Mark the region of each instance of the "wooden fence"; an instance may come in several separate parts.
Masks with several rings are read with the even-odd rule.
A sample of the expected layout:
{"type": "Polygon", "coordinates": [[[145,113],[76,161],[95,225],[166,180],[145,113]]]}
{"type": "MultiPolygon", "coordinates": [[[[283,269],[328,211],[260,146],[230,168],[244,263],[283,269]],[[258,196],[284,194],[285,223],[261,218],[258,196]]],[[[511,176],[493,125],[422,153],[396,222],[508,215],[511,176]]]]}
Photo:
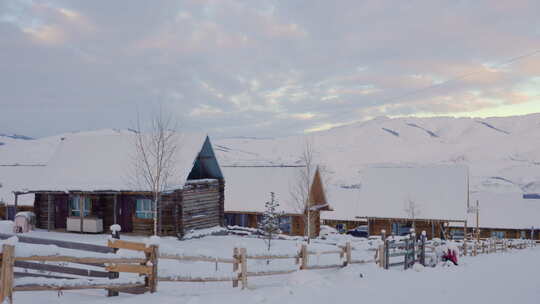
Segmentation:
{"type": "MultiPolygon", "coordinates": [[[[144,243],[129,242],[118,240],[110,240],[107,246],[102,246],[73,242],[33,238],[24,236],[18,236],[18,242],[39,245],[54,245],[58,247],[80,251],[92,252],[92,254],[56,255],[17,255],[16,247],[8,244],[2,245],[0,278],[0,304],[7,300],[13,302],[12,293],[20,291],[66,290],[85,289],[102,289],[107,290],[110,297],[122,292],[136,293],[155,292],[157,288],[158,247],[153,245],[147,247],[144,243]],[[137,274],[144,277],[144,283],[138,279],[128,282],[114,281],[119,278],[119,273],[128,273],[137,274]],[[144,253],[139,257],[127,257],[112,255],[119,249],[133,250],[144,253]],[[22,284],[15,284],[15,278],[35,277],[42,278],[38,283],[22,284]],[[23,270],[17,272],[15,268],[23,270]],[[80,281],[81,277],[86,279],[80,281]],[[67,262],[71,266],[66,266],[67,262]]],[[[12,235],[0,234],[0,239],[6,239],[12,235]]]]}
{"type": "Polygon", "coordinates": [[[349,241],[343,246],[338,246],[335,250],[317,251],[309,251],[307,244],[302,244],[299,251],[295,254],[267,254],[261,255],[253,254],[249,254],[246,248],[234,248],[231,258],[219,258],[200,256],[194,256],[163,254],[160,255],[160,259],[170,259],[184,261],[196,261],[216,263],[223,263],[232,264],[233,275],[225,277],[191,277],[189,276],[159,277],[159,281],[176,282],[216,282],[231,281],[233,286],[236,287],[241,283],[242,289],[247,288],[248,277],[254,277],[289,274],[301,270],[323,269],[342,268],[352,264],[374,263],[375,259],[367,260],[356,260],[352,258],[352,252],[355,250],[349,241]],[[248,268],[248,260],[282,260],[289,259],[295,261],[296,268],[288,270],[266,271],[250,272],[248,268]],[[326,265],[309,265],[309,257],[313,255],[339,255],[339,259],[336,264],[326,265]]]}
{"type": "MultiPolygon", "coordinates": [[[[383,239],[383,243],[379,248],[377,252],[378,257],[377,261],[382,268],[387,269],[392,267],[401,266],[405,269],[412,267],[416,262],[426,267],[426,256],[431,256],[435,255],[436,246],[431,241],[427,241],[423,234],[418,241],[413,233],[407,238],[399,240],[395,240],[383,239]]],[[[536,246],[537,242],[533,240],[515,239],[484,239],[482,240],[465,240],[458,246],[459,254],[463,256],[476,256],[480,254],[485,254],[506,251],[513,249],[523,249],[536,246]]]]}
{"type": "Polygon", "coordinates": [[[533,247],[537,246],[537,241],[533,240],[519,239],[493,239],[489,239],[469,240],[465,240],[461,246],[459,246],[460,254],[464,255],[475,256],[482,254],[486,254],[498,252],[503,252],[507,251],[511,249],[524,249],[528,247],[533,247]]]}

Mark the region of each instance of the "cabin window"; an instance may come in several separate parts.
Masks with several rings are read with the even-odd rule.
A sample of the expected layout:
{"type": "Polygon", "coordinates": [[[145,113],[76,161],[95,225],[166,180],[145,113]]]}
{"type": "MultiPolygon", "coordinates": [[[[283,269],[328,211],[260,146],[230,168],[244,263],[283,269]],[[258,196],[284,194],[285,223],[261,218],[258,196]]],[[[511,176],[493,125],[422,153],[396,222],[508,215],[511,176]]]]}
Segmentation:
{"type": "Polygon", "coordinates": [[[409,235],[412,227],[412,224],[408,223],[397,222],[393,222],[392,225],[392,233],[393,235],[402,236],[409,235]]]}
{"type": "Polygon", "coordinates": [[[503,231],[492,231],[491,233],[491,237],[495,238],[504,239],[505,237],[505,232],[503,231]]]}
{"type": "Polygon", "coordinates": [[[83,210],[83,216],[88,216],[90,215],[91,207],[91,201],[90,197],[86,197],[78,195],[77,195],[70,197],[70,204],[69,202],[70,211],[70,215],[79,217],[81,214],[81,202],[84,201],[82,205],[83,205],[84,212],[83,210]]]}
{"type": "Polygon", "coordinates": [[[279,221],[280,221],[279,225],[280,229],[283,233],[290,234],[291,232],[291,222],[292,224],[291,217],[289,216],[282,216],[284,217],[280,217],[279,221]]]}
{"type": "Polygon", "coordinates": [[[520,234],[521,239],[525,239],[526,237],[526,231],[521,231],[520,234]]]}
{"type": "Polygon", "coordinates": [[[235,215],[233,214],[225,214],[225,225],[228,226],[234,226],[235,224],[235,215]]]}
{"type": "Polygon", "coordinates": [[[136,202],[136,217],[142,219],[151,219],[153,218],[153,214],[154,206],[153,201],[149,199],[137,199],[136,202]]]}

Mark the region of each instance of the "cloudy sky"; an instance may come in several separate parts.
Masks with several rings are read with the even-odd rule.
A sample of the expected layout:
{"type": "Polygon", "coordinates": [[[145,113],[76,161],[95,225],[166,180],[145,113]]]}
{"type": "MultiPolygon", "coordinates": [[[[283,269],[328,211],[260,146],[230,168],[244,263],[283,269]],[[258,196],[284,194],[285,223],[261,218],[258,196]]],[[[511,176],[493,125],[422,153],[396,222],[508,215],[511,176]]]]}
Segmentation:
{"type": "Polygon", "coordinates": [[[162,110],[176,118],[184,129],[210,132],[217,136],[280,136],[318,130],[380,116],[433,115],[476,116],[509,115],[540,112],[540,1],[434,1],[248,1],[170,1],[0,0],[0,132],[14,132],[38,137],[69,131],[103,128],[124,128],[133,126],[138,112],[144,115],[162,110]]]}

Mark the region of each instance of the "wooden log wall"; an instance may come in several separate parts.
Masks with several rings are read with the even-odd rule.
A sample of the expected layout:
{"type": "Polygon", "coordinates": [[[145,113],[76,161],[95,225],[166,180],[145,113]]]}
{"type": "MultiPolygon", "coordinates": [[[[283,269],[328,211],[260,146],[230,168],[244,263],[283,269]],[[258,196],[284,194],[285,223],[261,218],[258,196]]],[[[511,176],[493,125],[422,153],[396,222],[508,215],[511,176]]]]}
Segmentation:
{"type": "Polygon", "coordinates": [[[224,207],[225,201],[225,181],[222,179],[220,179],[219,182],[219,193],[220,197],[219,202],[219,209],[220,213],[219,215],[221,220],[220,224],[221,226],[225,226],[225,211],[224,207]]]}
{"type": "Polygon", "coordinates": [[[342,220],[323,220],[323,224],[326,225],[336,228],[338,224],[342,224],[346,230],[353,229],[357,227],[358,226],[367,225],[367,222],[363,220],[354,221],[342,220]]]}
{"type": "MultiPolygon", "coordinates": [[[[34,211],[36,215],[36,224],[37,228],[46,229],[48,228],[49,211],[48,200],[49,194],[44,193],[40,193],[35,195],[34,207],[34,211]]],[[[54,204],[54,194],[50,194],[51,200],[54,207],[50,208],[52,213],[50,217],[52,227],[55,227],[54,204]]]]}
{"type": "Polygon", "coordinates": [[[220,203],[223,199],[221,192],[219,181],[210,181],[202,183],[201,182],[193,183],[189,183],[184,186],[183,192],[181,214],[181,218],[182,226],[180,230],[182,235],[193,229],[199,229],[222,225],[223,217],[223,208],[220,203]]]}
{"type": "Polygon", "coordinates": [[[390,235],[392,232],[392,222],[389,220],[369,220],[369,235],[379,235],[381,234],[381,230],[385,230],[386,231],[386,235],[390,235]]]}
{"type": "Polygon", "coordinates": [[[161,208],[159,213],[161,217],[161,229],[160,234],[163,235],[175,236],[178,230],[176,225],[178,225],[178,204],[180,204],[182,196],[181,191],[177,191],[173,193],[163,196],[159,208],[161,208]]]}

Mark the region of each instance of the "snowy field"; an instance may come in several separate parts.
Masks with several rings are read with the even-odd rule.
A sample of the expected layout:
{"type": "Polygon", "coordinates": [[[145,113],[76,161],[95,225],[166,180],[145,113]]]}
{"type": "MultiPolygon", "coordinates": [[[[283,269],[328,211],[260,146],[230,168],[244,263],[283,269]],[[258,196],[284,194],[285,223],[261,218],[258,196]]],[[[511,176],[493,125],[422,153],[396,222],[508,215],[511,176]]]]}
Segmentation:
{"type": "MultiPolygon", "coordinates": [[[[430,268],[421,268],[405,271],[398,269],[386,271],[379,268],[373,263],[349,266],[342,269],[320,270],[307,270],[285,275],[249,278],[247,291],[231,287],[231,282],[219,283],[174,283],[160,282],[157,294],[132,295],[122,294],[118,297],[107,298],[105,290],[64,291],[60,297],[56,292],[17,292],[13,295],[15,303],[43,303],[190,303],[301,303],[324,304],[340,302],[393,303],[506,303],[540,303],[540,284],[537,271],[540,267],[540,247],[531,249],[513,250],[507,252],[461,258],[459,266],[430,268]]],[[[248,248],[248,253],[265,253],[265,244],[261,239],[232,236],[212,236],[180,242],[173,238],[161,238],[160,250],[165,253],[209,255],[230,258],[235,246],[248,248]]],[[[197,263],[160,260],[159,275],[183,274],[223,276],[232,274],[232,264],[219,264],[216,272],[214,263],[197,263]]],[[[25,235],[37,237],[52,238],[99,244],[106,244],[107,235],[84,235],[36,231],[25,235]]],[[[270,267],[263,261],[249,265],[250,270],[279,269],[293,269],[297,266],[292,261],[272,261],[270,267]]],[[[295,253],[300,242],[295,240],[280,240],[275,242],[273,251],[295,253]]],[[[359,250],[355,254],[370,257],[373,244],[366,241],[357,241],[352,244],[359,250]]],[[[331,264],[337,262],[337,257],[310,256],[310,264],[331,264]]],[[[336,247],[330,244],[314,243],[309,250],[325,250],[336,247]]],[[[124,240],[142,241],[140,237],[122,236],[124,240]]]]}

